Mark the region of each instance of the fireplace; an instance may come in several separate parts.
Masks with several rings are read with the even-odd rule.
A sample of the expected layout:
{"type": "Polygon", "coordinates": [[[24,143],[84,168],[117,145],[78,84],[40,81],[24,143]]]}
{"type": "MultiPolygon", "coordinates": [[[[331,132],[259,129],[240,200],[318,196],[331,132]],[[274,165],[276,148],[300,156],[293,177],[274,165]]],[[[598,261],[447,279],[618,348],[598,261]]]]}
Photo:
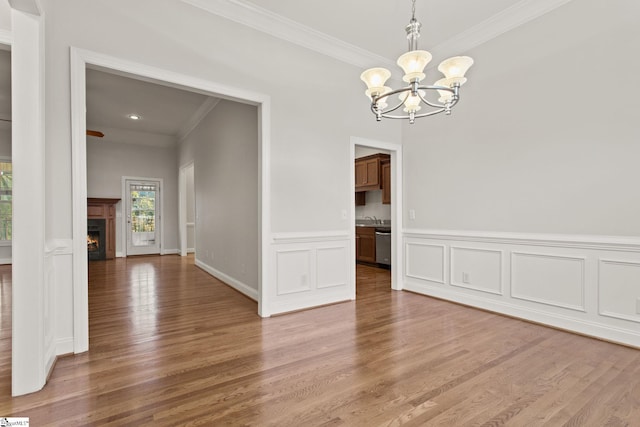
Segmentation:
{"type": "Polygon", "coordinates": [[[87,219],[87,244],[88,260],[106,260],[106,219],[87,219]]]}
{"type": "Polygon", "coordinates": [[[104,259],[109,260],[115,258],[116,244],[115,233],[116,205],[121,199],[95,198],[87,198],[87,222],[88,226],[87,247],[89,255],[89,260],[98,259],[104,259]]]}

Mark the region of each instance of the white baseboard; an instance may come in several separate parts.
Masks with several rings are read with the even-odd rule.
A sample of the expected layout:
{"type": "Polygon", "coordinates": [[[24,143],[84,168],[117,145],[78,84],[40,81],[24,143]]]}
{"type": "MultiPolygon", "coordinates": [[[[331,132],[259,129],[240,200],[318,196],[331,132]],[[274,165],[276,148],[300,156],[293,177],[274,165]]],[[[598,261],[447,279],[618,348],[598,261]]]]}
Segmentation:
{"type": "Polygon", "coordinates": [[[0,258],[0,265],[12,264],[12,258],[0,258]]]}
{"type": "MultiPolygon", "coordinates": [[[[167,250],[162,250],[160,253],[160,255],[167,255],[176,254],[180,254],[180,250],[176,249],[165,249],[167,250]]],[[[121,251],[115,253],[115,257],[118,258],[124,258],[127,256],[121,251]]]]}
{"type": "Polygon", "coordinates": [[[68,337],[66,338],[61,338],[56,341],[56,355],[63,355],[70,354],[74,353],[74,342],[73,337],[68,337]]]}
{"type": "Polygon", "coordinates": [[[187,253],[195,253],[195,248],[188,248],[187,251],[187,253]]]}
{"type": "Polygon", "coordinates": [[[229,286],[235,289],[250,298],[256,301],[258,300],[258,293],[257,289],[255,289],[206,264],[201,261],[196,259],[195,261],[195,265],[229,286]]]}
{"type": "Polygon", "coordinates": [[[595,322],[573,318],[565,315],[538,310],[502,301],[450,290],[427,285],[404,281],[404,290],[453,302],[505,315],[523,319],[592,337],[603,339],[640,348],[640,337],[636,331],[595,322]]]}

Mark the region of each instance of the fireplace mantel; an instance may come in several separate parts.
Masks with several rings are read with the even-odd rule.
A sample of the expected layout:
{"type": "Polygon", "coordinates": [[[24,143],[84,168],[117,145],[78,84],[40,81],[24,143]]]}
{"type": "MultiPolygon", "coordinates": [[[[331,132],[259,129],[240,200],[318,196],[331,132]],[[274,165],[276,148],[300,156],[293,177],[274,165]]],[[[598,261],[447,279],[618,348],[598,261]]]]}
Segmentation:
{"type": "Polygon", "coordinates": [[[112,198],[87,198],[87,218],[105,219],[106,227],[105,231],[106,233],[106,259],[111,259],[115,258],[115,228],[115,205],[122,199],[112,198]]]}

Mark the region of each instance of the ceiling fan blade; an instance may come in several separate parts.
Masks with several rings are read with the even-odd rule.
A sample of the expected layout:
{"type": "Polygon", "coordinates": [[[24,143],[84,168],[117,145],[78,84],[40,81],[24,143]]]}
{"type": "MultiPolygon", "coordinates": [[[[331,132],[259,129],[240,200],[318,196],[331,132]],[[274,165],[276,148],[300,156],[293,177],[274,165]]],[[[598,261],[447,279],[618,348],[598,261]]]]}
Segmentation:
{"type": "MultiPolygon", "coordinates": [[[[104,137],[104,133],[99,131],[91,130],[87,129],[86,131],[86,135],[100,138],[104,137]]],[[[13,122],[11,121],[13,120],[9,119],[0,118],[0,121],[7,122],[13,122]]]]}
{"type": "Polygon", "coordinates": [[[88,136],[92,136],[101,138],[104,137],[104,133],[103,133],[99,131],[91,130],[87,129],[86,134],[88,136]]]}

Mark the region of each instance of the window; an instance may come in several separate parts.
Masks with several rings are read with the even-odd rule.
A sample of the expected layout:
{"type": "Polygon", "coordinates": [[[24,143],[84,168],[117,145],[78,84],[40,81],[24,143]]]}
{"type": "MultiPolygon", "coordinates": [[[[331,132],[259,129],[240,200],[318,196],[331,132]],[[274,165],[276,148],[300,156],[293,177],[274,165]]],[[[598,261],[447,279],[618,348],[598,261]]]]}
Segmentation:
{"type": "Polygon", "coordinates": [[[6,159],[4,160],[0,160],[0,241],[11,241],[12,237],[12,163],[6,159]]]}

